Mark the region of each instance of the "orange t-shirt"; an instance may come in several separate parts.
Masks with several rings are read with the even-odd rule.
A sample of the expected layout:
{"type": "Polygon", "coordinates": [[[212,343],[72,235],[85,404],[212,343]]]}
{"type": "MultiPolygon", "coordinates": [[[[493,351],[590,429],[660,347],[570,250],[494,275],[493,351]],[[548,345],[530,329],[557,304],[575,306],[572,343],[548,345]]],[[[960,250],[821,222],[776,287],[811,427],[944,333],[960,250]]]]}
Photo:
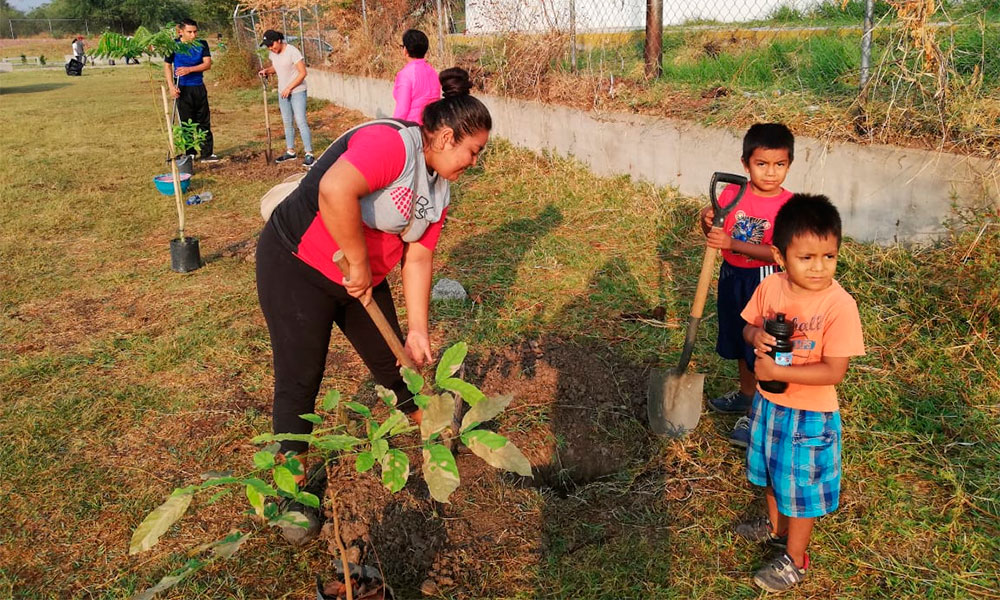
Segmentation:
{"type": "MultiPolygon", "coordinates": [[[[762,328],[764,319],[774,319],[779,311],[794,323],[792,366],[819,363],[824,356],[837,357],[859,356],[865,353],[861,323],[856,303],[850,294],[835,281],[826,289],[818,292],[798,291],[791,289],[787,273],[781,272],[769,276],[762,281],[741,314],[745,322],[762,328]]],[[[838,401],[834,385],[817,386],[789,383],[785,393],[777,394],[758,389],[762,395],[773,403],[790,408],[824,412],[838,411],[838,401]]]]}

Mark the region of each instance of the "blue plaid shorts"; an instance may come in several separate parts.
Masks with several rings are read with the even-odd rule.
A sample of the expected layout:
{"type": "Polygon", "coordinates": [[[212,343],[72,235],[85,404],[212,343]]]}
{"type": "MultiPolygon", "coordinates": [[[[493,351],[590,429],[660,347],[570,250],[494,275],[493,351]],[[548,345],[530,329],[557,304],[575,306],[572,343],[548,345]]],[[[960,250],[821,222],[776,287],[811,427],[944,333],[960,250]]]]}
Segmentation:
{"type": "Polygon", "coordinates": [[[821,516],[835,510],[839,503],[841,472],[841,422],[839,412],[821,412],[788,408],[770,402],[757,391],[751,409],[750,440],[747,451],[747,470],[749,482],[759,486],[771,486],[774,491],[779,513],[786,516],[804,518],[821,516]]]}

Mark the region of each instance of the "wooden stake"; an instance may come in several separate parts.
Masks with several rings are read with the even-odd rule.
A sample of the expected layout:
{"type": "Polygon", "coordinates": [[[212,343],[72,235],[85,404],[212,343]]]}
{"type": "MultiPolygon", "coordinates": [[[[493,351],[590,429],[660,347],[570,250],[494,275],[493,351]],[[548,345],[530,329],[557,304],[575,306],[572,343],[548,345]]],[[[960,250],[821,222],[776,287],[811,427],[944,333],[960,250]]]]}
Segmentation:
{"type": "Polygon", "coordinates": [[[183,244],[185,238],[184,233],[185,218],[184,205],[182,198],[179,175],[174,154],[174,143],[172,131],[172,119],[165,86],[161,85],[161,93],[163,104],[167,131],[168,149],[170,160],[175,199],[179,222],[179,238],[183,244]]]}

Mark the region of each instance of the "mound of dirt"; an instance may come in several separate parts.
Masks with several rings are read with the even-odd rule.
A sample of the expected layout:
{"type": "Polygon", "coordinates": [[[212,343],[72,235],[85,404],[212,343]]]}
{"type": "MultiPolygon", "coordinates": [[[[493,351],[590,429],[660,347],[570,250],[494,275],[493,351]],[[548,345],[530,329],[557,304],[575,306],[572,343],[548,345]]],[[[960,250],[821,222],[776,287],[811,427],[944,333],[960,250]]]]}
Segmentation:
{"type": "MultiPolygon", "coordinates": [[[[492,355],[467,357],[465,379],[479,386],[487,395],[512,394],[515,400],[489,427],[510,438],[532,462],[535,477],[525,478],[497,471],[463,448],[456,457],[462,482],[447,506],[431,501],[419,471],[421,461],[418,438],[395,440],[394,446],[407,448],[411,464],[411,483],[398,494],[390,494],[371,473],[357,474],[352,464],[330,465],[327,499],[335,498],[342,536],[352,562],[378,567],[399,597],[411,598],[444,592],[462,597],[503,596],[515,579],[525,578],[544,552],[546,523],[552,511],[550,505],[585,484],[622,471],[646,459],[650,446],[644,424],[646,368],[621,361],[610,348],[597,348],[557,339],[545,339],[525,343],[492,355]]],[[[333,534],[330,511],[322,535],[333,560],[340,560],[333,534]]]]}

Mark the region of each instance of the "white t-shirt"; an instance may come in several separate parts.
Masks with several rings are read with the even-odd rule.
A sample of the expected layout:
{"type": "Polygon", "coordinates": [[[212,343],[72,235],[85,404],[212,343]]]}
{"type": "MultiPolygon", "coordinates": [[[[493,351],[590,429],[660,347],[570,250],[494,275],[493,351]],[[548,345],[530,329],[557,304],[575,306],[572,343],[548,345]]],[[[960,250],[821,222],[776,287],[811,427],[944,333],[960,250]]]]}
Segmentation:
{"type": "MultiPolygon", "coordinates": [[[[281,53],[269,52],[269,58],[277,75],[279,92],[287,87],[298,76],[298,71],[295,65],[303,59],[301,52],[293,46],[286,44],[281,53]]],[[[307,90],[305,79],[291,92],[296,93],[307,90]]]]}

